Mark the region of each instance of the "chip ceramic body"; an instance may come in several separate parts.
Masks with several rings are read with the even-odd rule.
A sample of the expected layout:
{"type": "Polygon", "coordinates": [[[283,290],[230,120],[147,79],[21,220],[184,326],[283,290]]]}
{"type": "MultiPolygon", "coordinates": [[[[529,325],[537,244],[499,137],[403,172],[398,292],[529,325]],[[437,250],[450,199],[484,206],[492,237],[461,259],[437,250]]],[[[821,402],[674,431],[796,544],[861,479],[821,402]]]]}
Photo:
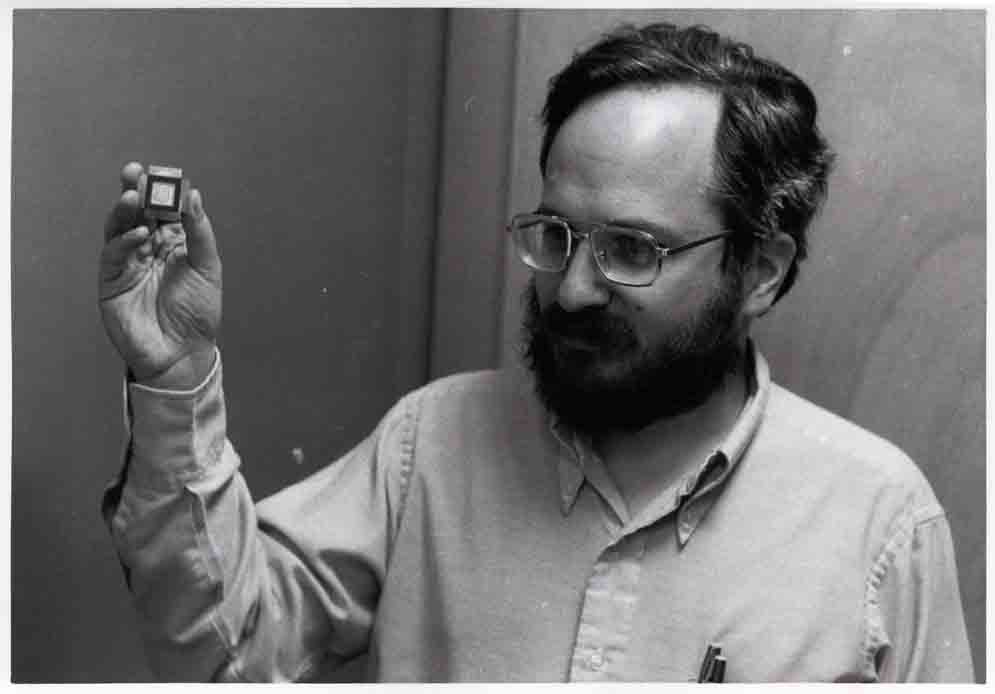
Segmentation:
{"type": "Polygon", "coordinates": [[[154,219],[164,222],[175,222],[180,220],[182,200],[189,183],[183,178],[182,169],[174,167],[150,165],[144,178],[140,181],[138,190],[142,206],[148,219],[154,219]]]}

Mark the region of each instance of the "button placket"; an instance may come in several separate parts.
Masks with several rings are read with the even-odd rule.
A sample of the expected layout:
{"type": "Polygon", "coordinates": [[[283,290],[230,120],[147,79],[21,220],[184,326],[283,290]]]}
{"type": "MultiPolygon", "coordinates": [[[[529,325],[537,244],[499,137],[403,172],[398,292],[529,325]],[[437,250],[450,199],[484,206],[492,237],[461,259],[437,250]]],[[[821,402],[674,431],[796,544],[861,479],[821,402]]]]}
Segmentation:
{"type": "Polygon", "coordinates": [[[624,660],[638,599],[637,592],[643,542],[641,537],[627,536],[610,545],[603,550],[589,577],[583,601],[569,678],[573,682],[621,678],[625,674],[616,670],[624,660]]]}

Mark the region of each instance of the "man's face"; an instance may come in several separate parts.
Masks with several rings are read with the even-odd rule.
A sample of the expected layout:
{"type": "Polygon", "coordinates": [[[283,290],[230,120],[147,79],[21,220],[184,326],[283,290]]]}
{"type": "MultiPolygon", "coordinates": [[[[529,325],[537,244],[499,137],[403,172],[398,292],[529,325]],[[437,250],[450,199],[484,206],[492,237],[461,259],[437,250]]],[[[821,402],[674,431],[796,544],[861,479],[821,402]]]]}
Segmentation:
{"type": "MultiPolygon", "coordinates": [[[[715,388],[741,355],[740,318],[742,287],[737,274],[722,269],[724,242],[713,242],[663,260],[662,273],[650,287],[626,287],[610,283],[598,270],[587,240],[577,245],[567,269],[559,273],[536,272],[529,293],[525,326],[528,340],[527,357],[537,377],[538,390],[548,406],[570,424],[589,433],[638,429],[661,417],[675,415],[699,405],[715,388]]],[[[719,215],[708,198],[720,101],[715,93],[682,87],[624,89],[603,95],[582,106],[563,125],[550,148],[540,208],[547,213],[573,219],[609,222],[645,229],[670,248],[722,231],[719,215]]]]}

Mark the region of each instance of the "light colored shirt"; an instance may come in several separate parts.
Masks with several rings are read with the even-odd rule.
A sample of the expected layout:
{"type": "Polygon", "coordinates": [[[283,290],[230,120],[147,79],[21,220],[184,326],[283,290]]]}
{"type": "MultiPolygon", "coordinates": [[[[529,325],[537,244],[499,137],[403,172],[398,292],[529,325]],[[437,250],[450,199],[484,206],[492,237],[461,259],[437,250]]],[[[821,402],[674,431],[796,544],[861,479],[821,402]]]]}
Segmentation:
{"type": "Polygon", "coordinates": [[[341,460],[256,505],[238,471],[239,458],[226,436],[220,357],[206,382],[189,393],[128,386],[130,441],[125,471],[105,495],[104,510],[140,616],[144,642],[153,668],[164,680],[296,680],[368,650],[369,678],[388,681],[695,681],[708,643],[721,643],[728,681],[973,681],[948,520],[918,468],[893,445],[771,383],[765,361],[757,354],[747,403],[725,442],[678,486],[661,493],[634,519],[603,464],[581,439],[551,422],[524,378],[512,372],[485,372],[442,378],[406,396],[389,411],[374,432],[341,460]]]}

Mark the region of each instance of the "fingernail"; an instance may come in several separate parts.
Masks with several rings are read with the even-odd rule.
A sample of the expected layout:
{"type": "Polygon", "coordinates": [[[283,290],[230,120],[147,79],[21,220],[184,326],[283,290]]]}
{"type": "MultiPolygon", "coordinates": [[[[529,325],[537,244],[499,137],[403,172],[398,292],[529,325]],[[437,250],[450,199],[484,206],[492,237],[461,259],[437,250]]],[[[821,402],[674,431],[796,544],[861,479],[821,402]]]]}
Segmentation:
{"type": "Polygon", "coordinates": [[[195,217],[199,219],[203,216],[202,198],[199,190],[195,190],[191,196],[192,210],[195,217]]]}

